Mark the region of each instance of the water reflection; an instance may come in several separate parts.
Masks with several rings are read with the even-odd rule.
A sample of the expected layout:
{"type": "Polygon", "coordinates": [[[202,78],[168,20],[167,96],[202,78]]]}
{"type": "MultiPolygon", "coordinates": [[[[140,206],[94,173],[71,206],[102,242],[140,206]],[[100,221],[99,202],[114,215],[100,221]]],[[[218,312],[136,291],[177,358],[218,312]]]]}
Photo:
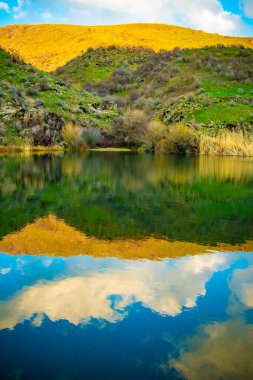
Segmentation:
{"type": "Polygon", "coordinates": [[[130,153],[101,153],[93,152],[87,155],[57,155],[0,157],[0,253],[0,277],[0,378],[25,380],[58,379],[97,379],[196,380],[204,378],[210,380],[253,379],[252,355],[253,291],[252,221],[253,209],[253,159],[192,157],[181,158],[130,153]]]}
{"type": "MultiPolygon", "coordinates": [[[[103,271],[98,266],[94,271],[91,264],[87,270],[69,277],[61,273],[61,278],[48,281],[40,281],[30,286],[26,286],[9,300],[0,303],[0,328],[12,328],[26,319],[31,319],[34,315],[38,316],[32,321],[37,325],[42,322],[43,315],[47,315],[53,322],[64,318],[73,324],[86,323],[92,318],[102,319],[111,322],[117,322],[126,316],[128,305],[138,302],[159,314],[175,316],[181,312],[183,307],[190,308],[196,306],[196,300],[199,295],[205,295],[205,285],[214,271],[224,269],[229,265],[230,260],[223,255],[208,255],[210,256],[187,257],[177,261],[170,260],[153,263],[148,261],[141,262],[135,261],[124,262],[115,260],[110,261],[106,260],[96,263],[102,265],[103,271]],[[180,277],[180,282],[176,281],[180,277]]],[[[83,268],[87,267],[86,257],[79,257],[79,266],[83,268]]],[[[71,262],[68,262],[68,271],[71,271],[71,262]]],[[[23,259],[30,261],[29,256],[23,259]]],[[[23,270],[20,264],[19,271],[23,270]]]]}
{"type": "Polygon", "coordinates": [[[12,256],[1,254],[0,283],[1,290],[0,313],[0,353],[3,361],[0,367],[0,375],[10,376],[20,363],[20,345],[24,336],[27,357],[22,356],[21,379],[39,379],[41,374],[33,363],[37,354],[41,359],[38,366],[43,367],[45,378],[58,378],[57,373],[62,372],[63,378],[82,378],[89,373],[90,378],[99,379],[103,375],[104,379],[119,378],[188,379],[192,380],[205,378],[211,380],[220,378],[229,379],[250,379],[253,374],[252,360],[253,316],[252,288],[253,280],[253,258],[251,253],[218,253],[158,261],[137,261],[108,258],[97,259],[86,256],[78,256],[70,258],[54,258],[47,256],[12,256]],[[54,352],[55,366],[51,367],[48,349],[49,343],[54,352]],[[76,364],[76,360],[85,354],[85,360],[78,363],[74,377],[69,372],[76,364]],[[90,367],[90,363],[102,362],[102,367],[90,367]],[[13,360],[10,365],[6,359],[9,354],[13,360]],[[121,363],[120,368],[114,365],[115,361],[121,363]],[[37,344],[40,351],[33,352],[37,344]],[[78,347],[77,353],[73,347],[78,347]]]}
{"type": "Polygon", "coordinates": [[[196,335],[188,339],[183,343],[185,348],[181,350],[179,359],[169,361],[169,367],[173,366],[182,374],[184,378],[192,380],[202,380],[204,372],[206,380],[222,379],[227,380],[232,380],[251,379],[253,375],[253,365],[252,358],[253,350],[252,346],[253,332],[253,325],[247,323],[243,320],[232,320],[222,323],[214,323],[203,326],[199,329],[196,335]]]}
{"type": "Polygon", "coordinates": [[[5,157],[0,160],[0,238],[17,231],[23,230],[26,225],[34,225],[41,218],[46,218],[51,215],[86,236],[105,240],[130,239],[144,239],[152,237],[162,240],[192,243],[209,247],[214,247],[221,244],[234,245],[236,249],[252,240],[253,188],[253,170],[252,159],[240,158],[224,158],[190,157],[186,158],[145,155],[130,153],[103,153],[93,152],[86,156],[74,155],[52,156],[5,157]]]}
{"type": "Polygon", "coordinates": [[[38,255],[49,254],[55,256],[61,256],[88,255],[98,257],[116,257],[128,259],[134,259],[147,258],[151,260],[157,260],[166,257],[178,257],[190,254],[195,255],[216,250],[227,251],[249,251],[253,250],[253,242],[249,241],[239,245],[220,244],[215,246],[208,246],[189,242],[171,241],[150,237],[139,239],[122,239],[106,240],[94,237],[90,237],[68,225],[62,220],[51,214],[48,217],[40,218],[25,227],[21,231],[7,235],[0,242],[0,251],[7,253],[19,254],[28,253],[32,255],[38,255]]]}

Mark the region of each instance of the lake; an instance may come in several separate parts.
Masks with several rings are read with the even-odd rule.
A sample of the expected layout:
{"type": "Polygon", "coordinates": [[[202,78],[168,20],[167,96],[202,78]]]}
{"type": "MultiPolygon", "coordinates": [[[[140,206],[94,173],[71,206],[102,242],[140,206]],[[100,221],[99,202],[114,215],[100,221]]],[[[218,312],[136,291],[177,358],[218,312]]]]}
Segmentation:
{"type": "Polygon", "coordinates": [[[88,379],[118,380],[125,379],[218,380],[253,379],[253,159],[234,157],[188,157],[142,154],[131,152],[94,152],[80,154],[6,155],[0,158],[0,379],[38,380],[49,379],[65,380],[88,379]]]}

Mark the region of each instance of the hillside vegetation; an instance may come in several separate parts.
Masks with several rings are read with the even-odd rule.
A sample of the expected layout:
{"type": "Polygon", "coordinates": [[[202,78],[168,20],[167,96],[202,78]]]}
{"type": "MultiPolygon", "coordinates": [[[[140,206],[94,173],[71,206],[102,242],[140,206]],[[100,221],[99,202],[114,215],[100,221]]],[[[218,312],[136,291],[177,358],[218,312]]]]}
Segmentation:
{"type": "MultiPolygon", "coordinates": [[[[144,145],[154,148],[154,143],[159,141],[157,147],[160,151],[169,150],[175,153],[187,150],[194,151],[198,150],[198,138],[204,133],[210,135],[213,139],[206,140],[200,144],[204,152],[210,153],[210,146],[217,144],[230,145],[227,155],[232,153],[240,142],[242,147],[240,154],[252,154],[252,140],[248,144],[244,139],[245,135],[252,139],[253,119],[253,50],[236,46],[229,47],[221,46],[196,49],[189,49],[155,52],[151,50],[131,49],[112,47],[90,50],[82,56],[76,58],[63,67],[57,70],[55,74],[65,80],[72,80],[75,85],[92,92],[117,105],[122,115],[122,120],[118,119],[112,130],[112,134],[119,144],[144,145]],[[176,144],[177,139],[182,139],[181,147],[176,144]],[[216,138],[221,132],[223,137],[216,138]],[[228,136],[228,131],[234,132],[228,136]],[[246,146],[248,151],[243,151],[246,146]]],[[[221,152],[223,148],[214,147],[213,151],[221,152]]]]}
{"type": "Polygon", "coordinates": [[[219,45],[215,47],[207,47],[195,49],[182,49],[176,48],[170,51],[163,50],[158,52],[146,48],[120,47],[113,46],[90,49],[82,55],[73,59],[51,74],[43,72],[26,63],[17,55],[0,50],[0,145],[39,146],[63,146],[73,149],[92,147],[125,147],[165,153],[197,153],[211,155],[230,155],[253,156],[253,50],[242,46],[227,46],[219,45]]]}
{"type": "Polygon", "coordinates": [[[68,123],[72,124],[79,127],[80,131],[84,131],[91,127],[103,129],[109,124],[110,125],[117,112],[114,105],[85,91],[81,91],[74,88],[68,83],[56,78],[49,74],[46,74],[25,63],[17,56],[11,55],[0,49],[0,145],[17,145],[25,143],[29,144],[50,146],[62,143],[63,139],[62,131],[68,123]]]}
{"type": "Polygon", "coordinates": [[[77,56],[87,51],[89,47],[96,48],[109,46],[113,44],[119,47],[129,46],[150,48],[156,51],[163,49],[170,50],[176,47],[183,48],[195,48],[220,44],[227,45],[242,45],[248,47],[253,47],[253,38],[237,38],[221,36],[217,34],[210,34],[197,30],[168,25],[158,24],[134,24],[110,26],[83,26],[61,25],[50,25],[16,25],[0,27],[0,44],[4,49],[14,51],[19,53],[25,61],[42,70],[50,72],[63,65],[77,56]]]}

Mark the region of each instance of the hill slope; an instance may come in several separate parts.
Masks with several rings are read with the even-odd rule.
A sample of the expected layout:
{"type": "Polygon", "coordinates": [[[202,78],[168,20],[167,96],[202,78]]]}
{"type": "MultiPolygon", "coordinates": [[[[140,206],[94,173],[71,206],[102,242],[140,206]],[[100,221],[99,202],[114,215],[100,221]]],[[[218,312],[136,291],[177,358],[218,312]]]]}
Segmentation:
{"type": "Polygon", "coordinates": [[[166,124],[185,122],[202,125],[206,127],[216,129],[222,127],[246,126],[252,130],[253,118],[253,50],[240,47],[228,47],[221,46],[197,49],[183,50],[176,49],[170,52],[162,52],[156,53],[147,50],[114,48],[101,48],[88,52],[81,56],[76,58],[57,70],[55,74],[64,80],[71,80],[76,85],[103,97],[111,97],[124,110],[131,108],[143,110],[151,118],[159,118],[166,124]],[[119,61],[119,55],[124,59],[119,61]],[[136,60],[139,54],[140,59],[136,60]]]}
{"type": "Polygon", "coordinates": [[[210,34],[197,30],[168,25],[158,24],[134,24],[111,26],[83,26],[61,25],[50,25],[17,25],[2,27],[0,29],[0,44],[4,49],[13,50],[19,53],[25,61],[40,69],[50,72],[63,65],[72,59],[84,52],[90,47],[95,48],[103,46],[109,46],[113,44],[120,47],[127,46],[145,47],[153,49],[156,51],[163,49],[171,50],[176,47],[183,48],[195,48],[219,44],[228,45],[243,45],[249,47],[253,47],[253,38],[237,38],[221,36],[217,34],[210,34]]]}
{"type": "Polygon", "coordinates": [[[77,90],[61,80],[56,78],[49,74],[44,73],[25,63],[17,57],[11,55],[0,49],[0,145],[17,144],[21,144],[24,140],[35,145],[53,145],[62,142],[62,136],[61,132],[67,122],[71,121],[83,128],[91,127],[95,125],[103,129],[106,125],[110,123],[116,113],[114,106],[103,100],[85,91],[77,90]]]}

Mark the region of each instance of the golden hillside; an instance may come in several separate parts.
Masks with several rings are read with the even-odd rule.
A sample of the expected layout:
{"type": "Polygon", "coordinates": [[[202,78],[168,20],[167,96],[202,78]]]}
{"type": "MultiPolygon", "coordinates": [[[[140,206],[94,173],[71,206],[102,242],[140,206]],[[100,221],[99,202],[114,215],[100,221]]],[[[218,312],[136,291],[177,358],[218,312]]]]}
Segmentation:
{"type": "Polygon", "coordinates": [[[32,64],[37,68],[50,72],[63,65],[70,60],[85,51],[90,47],[95,48],[103,46],[109,46],[113,44],[119,46],[142,46],[151,48],[157,51],[161,49],[171,49],[175,47],[186,48],[200,47],[219,44],[230,45],[240,44],[249,47],[253,47],[253,38],[243,38],[227,37],[216,34],[210,34],[197,30],[168,25],[158,24],[132,24],[112,26],[88,26],[54,25],[16,25],[0,27],[0,44],[4,49],[17,51],[22,56],[24,60],[32,64]]]}

